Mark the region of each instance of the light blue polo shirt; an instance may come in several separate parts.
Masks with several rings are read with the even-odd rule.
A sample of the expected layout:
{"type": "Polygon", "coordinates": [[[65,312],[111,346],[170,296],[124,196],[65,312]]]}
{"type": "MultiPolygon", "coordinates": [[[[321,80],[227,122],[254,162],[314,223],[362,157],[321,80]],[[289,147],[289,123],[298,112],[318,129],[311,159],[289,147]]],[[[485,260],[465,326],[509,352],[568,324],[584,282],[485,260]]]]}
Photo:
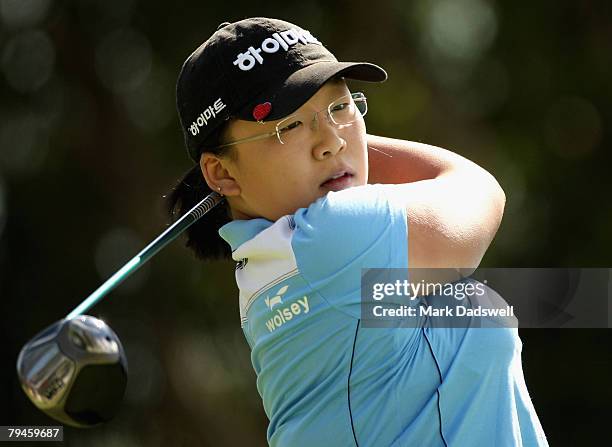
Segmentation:
{"type": "Polygon", "coordinates": [[[236,264],[241,326],[251,350],[251,361],[257,376],[257,385],[269,422],[267,437],[270,446],[497,446],[548,446],[547,441],[529,396],[521,367],[521,341],[516,328],[435,328],[425,317],[420,326],[412,328],[362,328],[360,301],[361,268],[408,268],[407,215],[396,185],[377,184],[360,186],[329,193],[311,204],[273,222],[261,218],[232,221],[219,229],[220,236],[230,244],[236,264]]]}

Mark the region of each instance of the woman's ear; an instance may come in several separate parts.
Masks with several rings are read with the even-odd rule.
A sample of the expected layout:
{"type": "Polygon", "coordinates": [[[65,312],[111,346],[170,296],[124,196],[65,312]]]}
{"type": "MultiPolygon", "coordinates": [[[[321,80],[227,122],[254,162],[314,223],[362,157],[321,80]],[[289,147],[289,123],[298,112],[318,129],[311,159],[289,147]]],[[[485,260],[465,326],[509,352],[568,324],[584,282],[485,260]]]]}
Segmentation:
{"type": "Polygon", "coordinates": [[[232,196],[239,195],[241,191],[238,181],[229,173],[235,171],[235,167],[229,158],[222,158],[217,155],[203,151],[200,158],[200,168],[207,184],[214,191],[218,191],[227,196],[232,196]]]}

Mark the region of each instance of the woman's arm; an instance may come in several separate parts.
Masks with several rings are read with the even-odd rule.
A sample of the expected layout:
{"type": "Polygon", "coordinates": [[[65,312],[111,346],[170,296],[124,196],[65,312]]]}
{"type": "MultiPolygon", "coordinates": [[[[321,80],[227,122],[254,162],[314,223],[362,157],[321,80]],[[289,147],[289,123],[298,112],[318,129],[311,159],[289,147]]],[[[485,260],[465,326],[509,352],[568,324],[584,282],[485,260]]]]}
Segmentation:
{"type": "Polygon", "coordinates": [[[384,183],[397,184],[400,191],[400,196],[405,198],[408,220],[409,266],[413,268],[427,267],[434,268],[439,267],[476,269],[500,225],[505,204],[505,194],[495,178],[485,170],[467,159],[447,150],[424,144],[372,135],[368,135],[369,167],[369,183],[384,183]]]}

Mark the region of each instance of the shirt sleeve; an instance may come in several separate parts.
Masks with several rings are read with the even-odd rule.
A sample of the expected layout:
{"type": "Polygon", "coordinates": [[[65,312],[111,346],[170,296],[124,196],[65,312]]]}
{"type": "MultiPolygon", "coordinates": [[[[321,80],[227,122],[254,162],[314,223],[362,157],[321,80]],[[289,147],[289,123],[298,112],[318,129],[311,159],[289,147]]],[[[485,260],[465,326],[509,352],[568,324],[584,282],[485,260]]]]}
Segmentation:
{"type": "Polygon", "coordinates": [[[337,307],[353,316],[359,317],[360,292],[362,268],[408,268],[407,215],[404,202],[400,199],[397,185],[383,184],[368,184],[328,194],[312,203],[308,208],[300,208],[294,215],[295,228],[292,243],[298,269],[311,288],[319,293],[330,305],[337,307]]]}

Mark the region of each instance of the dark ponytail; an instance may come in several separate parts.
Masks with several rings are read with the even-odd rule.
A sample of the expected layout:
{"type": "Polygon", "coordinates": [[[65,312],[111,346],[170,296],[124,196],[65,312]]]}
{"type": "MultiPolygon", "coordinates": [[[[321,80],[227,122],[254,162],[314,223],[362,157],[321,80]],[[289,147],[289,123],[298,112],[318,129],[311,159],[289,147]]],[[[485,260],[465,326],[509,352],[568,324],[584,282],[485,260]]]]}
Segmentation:
{"type": "MultiPolygon", "coordinates": [[[[196,258],[204,261],[221,260],[231,260],[231,249],[228,243],[219,236],[218,229],[232,220],[228,200],[223,200],[186,230],[187,240],[185,246],[193,251],[196,258]]],[[[196,165],[190,169],[166,197],[166,208],[172,224],[199,202],[212,192],[205,180],[200,165],[196,165]]],[[[204,147],[213,147],[220,144],[222,135],[227,127],[227,122],[212,134],[204,144],[204,147]]],[[[212,150],[203,149],[220,156],[223,150],[212,150]]],[[[229,147],[230,151],[225,151],[231,158],[234,154],[229,147]]]]}

